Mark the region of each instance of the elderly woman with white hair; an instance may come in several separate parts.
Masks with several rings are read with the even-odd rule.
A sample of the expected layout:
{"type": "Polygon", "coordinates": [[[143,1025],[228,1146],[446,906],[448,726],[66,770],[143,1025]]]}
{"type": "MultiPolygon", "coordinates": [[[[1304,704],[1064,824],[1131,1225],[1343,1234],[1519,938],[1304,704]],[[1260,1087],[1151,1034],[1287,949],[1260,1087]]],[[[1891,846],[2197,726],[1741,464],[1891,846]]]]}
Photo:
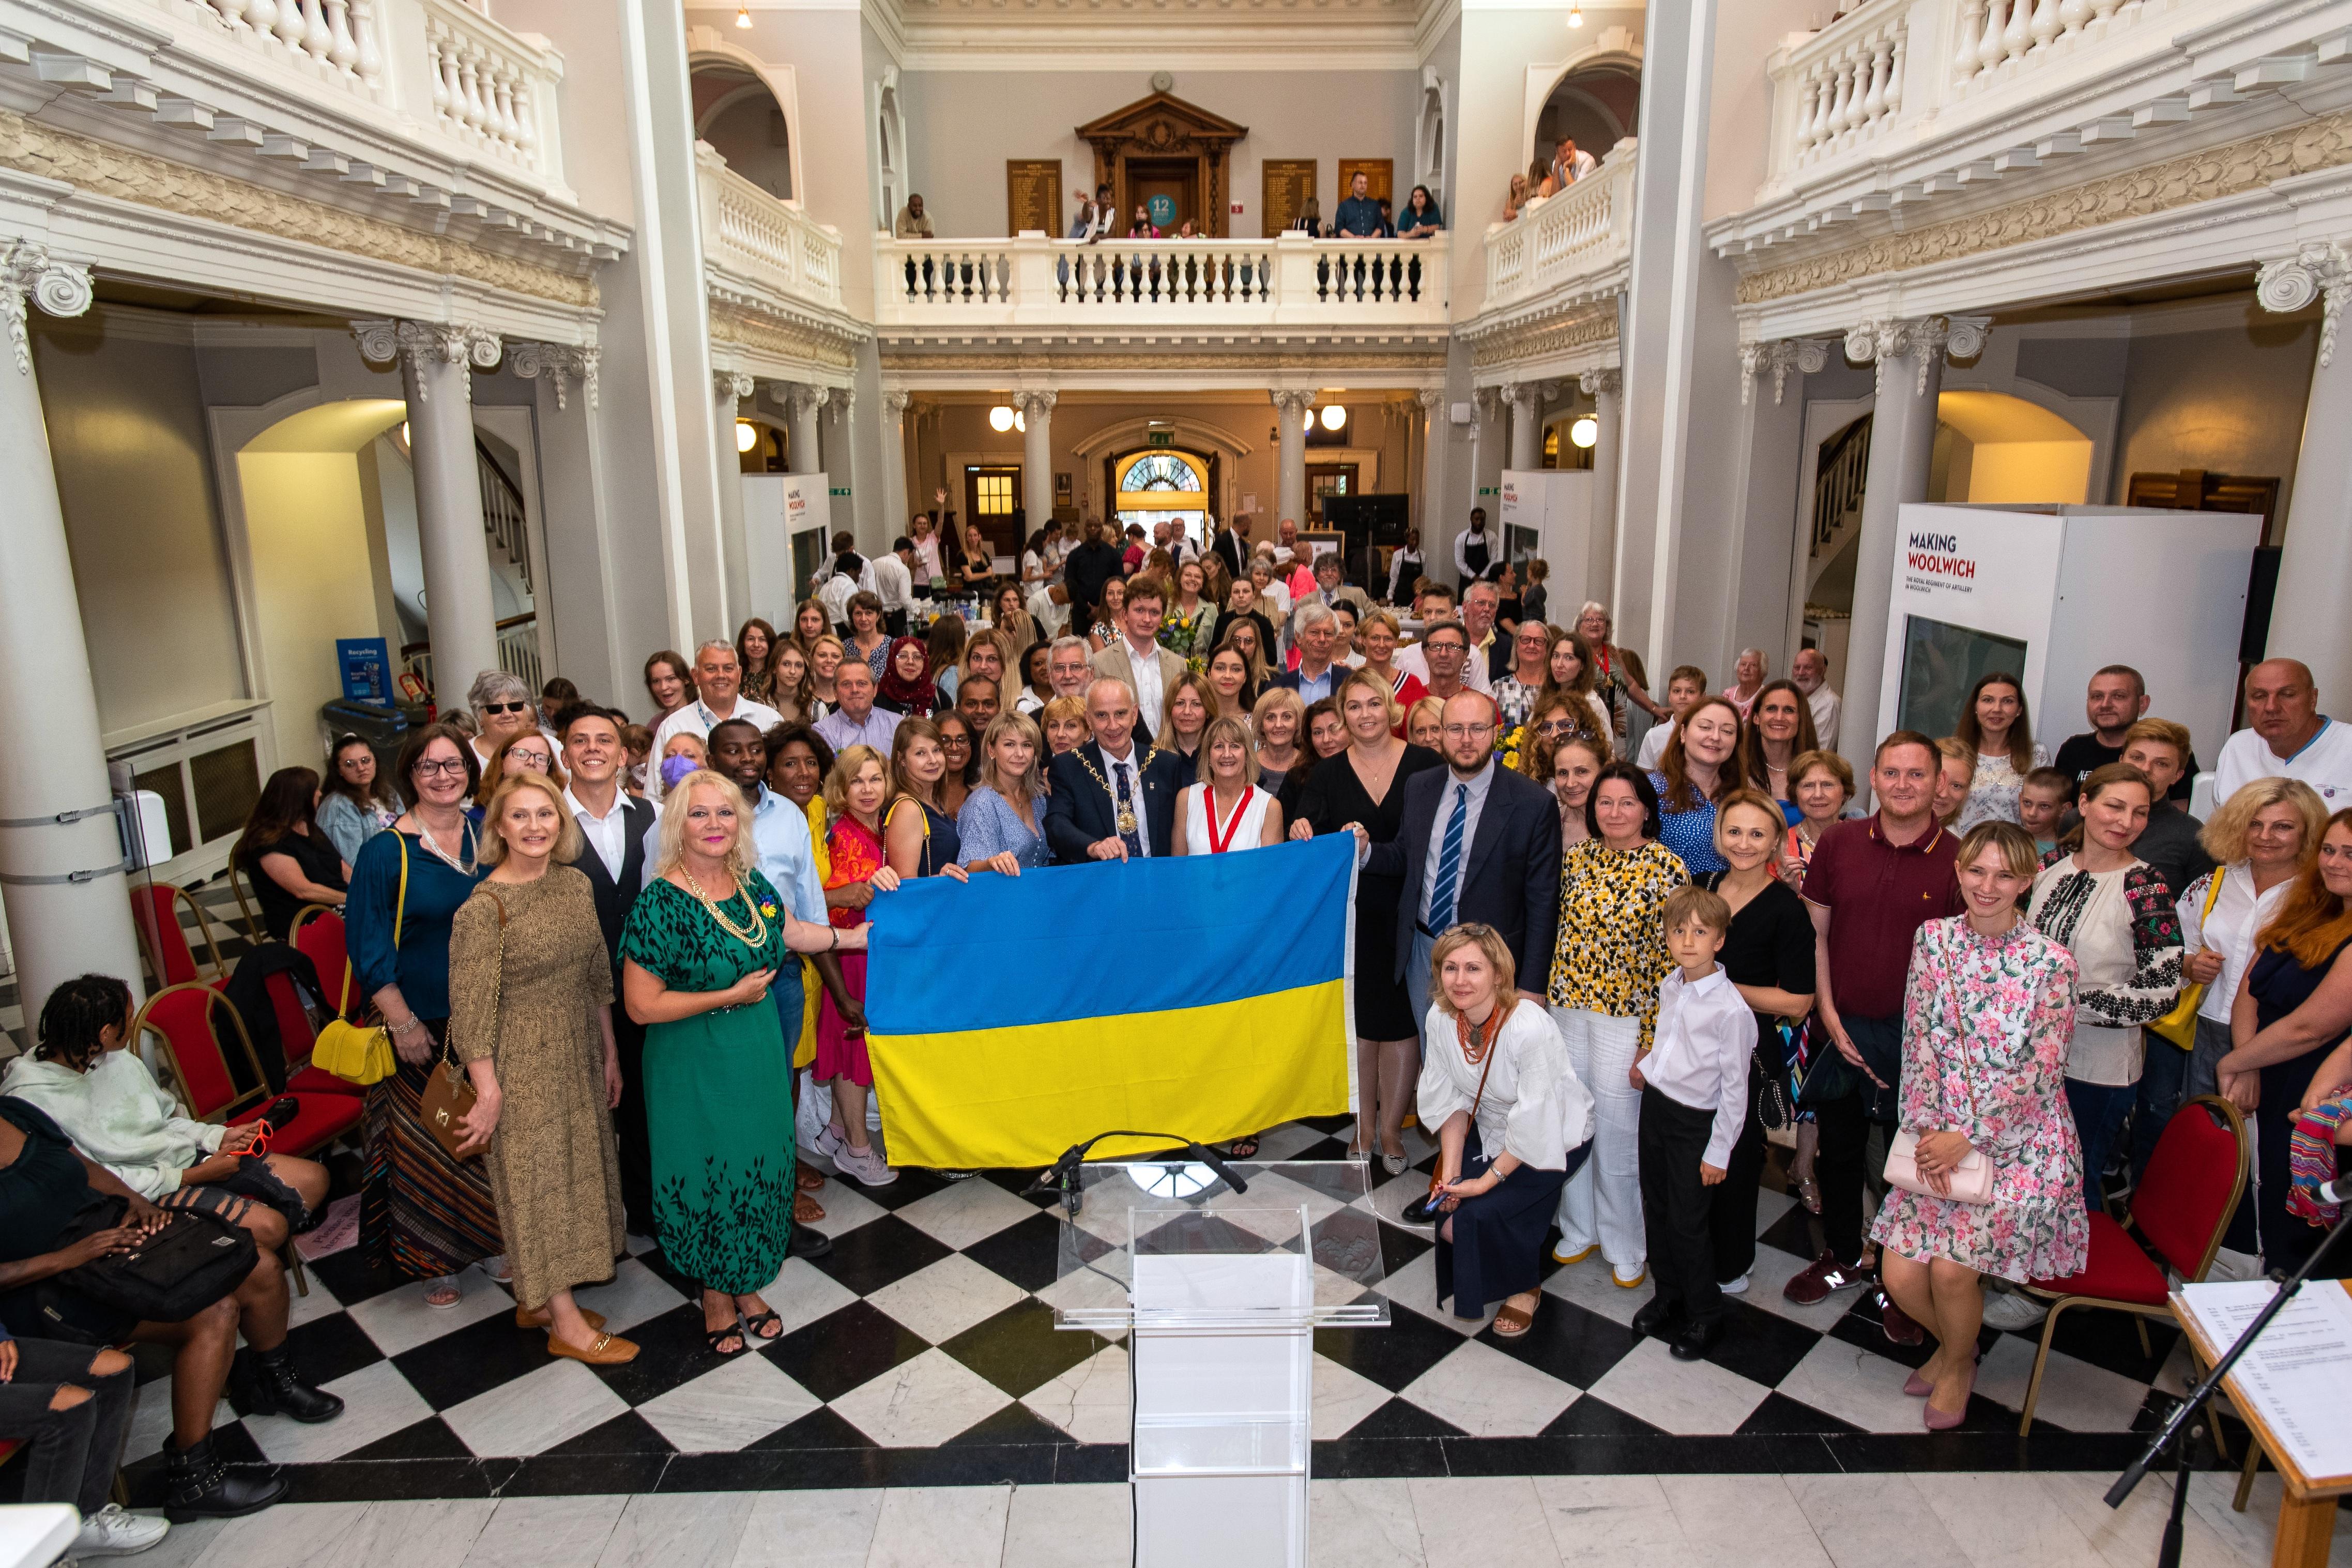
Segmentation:
{"type": "Polygon", "coordinates": [[[478,732],[470,742],[479,771],[487,771],[494,750],[507,736],[538,727],[538,717],[530,685],[520,676],[496,669],[478,672],[467,692],[467,705],[475,717],[478,732]]]}
{"type": "Polygon", "coordinates": [[[728,1357],[782,1335],[781,1319],[760,1296],[786,1261],[795,1184],[792,1057],[779,1018],[802,1016],[800,968],[789,953],[863,952],[868,930],[803,922],[758,869],[750,807],[737,786],[719,773],[698,769],[673,789],[660,821],[658,860],[621,936],[623,998],[630,1017],[646,1027],[643,1075],[657,1227],[667,1263],[701,1286],[706,1340],[711,1352],[728,1357]]]}
{"type": "Polygon", "coordinates": [[[1651,697],[1646,689],[1646,674],[1637,653],[1610,641],[1614,625],[1607,605],[1590,600],[1580,607],[1574,629],[1584,636],[1594,653],[1594,689],[1611,711],[1618,756],[1633,756],[1652,723],[1671,717],[1669,710],[1651,697]]]}

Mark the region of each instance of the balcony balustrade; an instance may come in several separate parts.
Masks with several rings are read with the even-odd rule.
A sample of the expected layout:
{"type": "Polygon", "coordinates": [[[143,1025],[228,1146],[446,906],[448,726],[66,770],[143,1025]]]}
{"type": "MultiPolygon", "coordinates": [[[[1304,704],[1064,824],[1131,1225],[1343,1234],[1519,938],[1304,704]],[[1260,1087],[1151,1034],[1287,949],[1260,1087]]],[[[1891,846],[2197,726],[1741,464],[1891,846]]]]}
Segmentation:
{"type": "Polygon", "coordinates": [[[842,237],[837,228],[813,221],[799,203],[780,199],[728,167],[724,159],[705,142],[697,144],[699,221],[706,264],[735,283],[835,311],[842,310],[842,237]]]}
{"type": "Polygon", "coordinates": [[[1491,310],[1552,297],[1566,289],[1573,294],[1604,291],[1619,283],[1632,253],[1637,146],[1634,138],[1621,139],[1593,172],[1555,195],[1528,203],[1516,220],[1490,226],[1485,236],[1486,293],[1483,309],[1491,310]]]}

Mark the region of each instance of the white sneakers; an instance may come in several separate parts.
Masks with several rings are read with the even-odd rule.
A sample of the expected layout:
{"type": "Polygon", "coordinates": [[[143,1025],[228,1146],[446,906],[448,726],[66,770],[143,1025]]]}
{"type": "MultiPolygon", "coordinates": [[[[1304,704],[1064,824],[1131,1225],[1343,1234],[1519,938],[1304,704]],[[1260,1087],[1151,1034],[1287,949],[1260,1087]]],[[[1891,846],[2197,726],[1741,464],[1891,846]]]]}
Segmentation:
{"type": "Polygon", "coordinates": [[[2008,1332],[2020,1332],[2035,1327],[2044,1320],[2049,1311],[2049,1304],[2018,1291],[1988,1289],[1984,1292],[1982,1320],[1986,1326],[2008,1332]]]}
{"type": "Polygon", "coordinates": [[[1735,1280],[1719,1285],[1720,1291],[1726,1295],[1742,1295],[1749,1289],[1750,1274],[1743,1273],[1735,1280]]]}
{"type": "Polygon", "coordinates": [[[844,1142],[828,1155],[838,1171],[866,1187],[879,1187],[893,1184],[898,1178],[898,1172],[887,1166],[878,1152],[870,1145],[861,1149],[844,1142]]]}
{"type": "Polygon", "coordinates": [[[65,1552],[65,1561],[133,1554],[146,1551],[161,1542],[171,1527],[162,1517],[128,1513],[120,1504],[109,1503],[100,1511],[84,1519],[79,1535],[65,1552]]]}

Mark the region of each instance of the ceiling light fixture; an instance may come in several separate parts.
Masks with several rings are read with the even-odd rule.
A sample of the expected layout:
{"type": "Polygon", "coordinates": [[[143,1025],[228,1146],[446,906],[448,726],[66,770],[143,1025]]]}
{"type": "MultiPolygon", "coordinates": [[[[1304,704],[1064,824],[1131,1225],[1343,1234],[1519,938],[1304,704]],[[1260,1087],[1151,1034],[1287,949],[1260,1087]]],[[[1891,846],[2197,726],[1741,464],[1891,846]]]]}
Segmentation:
{"type": "Polygon", "coordinates": [[[735,434],[738,454],[749,454],[758,443],[759,434],[757,427],[751,421],[740,420],[736,423],[735,434]]]}
{"type": "MultiPolygon", "coordinates": [[[[1580,8],[1580,5],[1572,0],[1567,20],[1567,26],[1571,30],[1582,28],[1583,23],[1580,8]]],[[[747,22],[738,25],[748,25],[747,22]]]]}
{"type": "Polygon", "coordinates": [[[749,9],[748,5],[740,5],[734,25],[740,29],[749,30],[754,26],[749,9]]]}
{"type": "Polygon", "coordinates": [[[1319,417],[1324,429],[1328,432],[1337,433],[1346,426],[1348,420],[1348,411],[1344,405],[1331,404],[1323,408],[1319,417]]]}
{"type": "Polygon", "coordinates": [[[1597,419],[1591,415],[1585,415],[1578,418],[1571,423],[1569,434],[1571,444],[1581,449],[1591,449],[1597,444],[1597,419]]]}
{"type": "Polygon", "coordinates": [[[988,421],[992,428],[998,433],[1003,433],[1012,429],[1016,416],[1014,411],[1008,405],[999,405],[993,407],[989,411],[988,421]]]}
{"type": "Polygon", "coordinates": [[[1026,425],[1024,411],[1015,409],[1013,416],[1013,424],[1016,431],[1025,434],[1026,425]]]}

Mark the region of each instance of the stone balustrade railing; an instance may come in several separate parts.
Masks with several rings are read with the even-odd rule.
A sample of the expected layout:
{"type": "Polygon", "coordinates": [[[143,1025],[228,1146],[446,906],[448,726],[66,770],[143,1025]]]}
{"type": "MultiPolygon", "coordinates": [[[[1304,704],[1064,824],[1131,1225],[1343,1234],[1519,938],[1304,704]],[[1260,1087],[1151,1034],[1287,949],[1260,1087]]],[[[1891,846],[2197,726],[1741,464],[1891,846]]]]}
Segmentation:
{"type": "Polygon", "coordinates": [[[741,279],[795,299],[837,310],[842,308],[842,236],[836,228],[813,221],[799,203],[780,199],[729,168],[724,159],[705,142],[698,144],[698,204],[706,262],[741,279]]]}
{"type": "Polygon", "coordinates": [[[1490,226],[1485,236],[1486,287],[1484,308],[1511,305],[1600,280],[1630,260],[1633,237],[1636,141],[1630,137],[1618,141],[1593,172],[1553,196],[1530,202],[1514,221],[1490,226]]]}
{"type": "Polygon", "coordinates": [[[878,233],[874,242],[877,327],[1097,324],[1198,326],[1444,325],[1447,319],[1449,272],[1445,245],[1434,240],[1314,239],[1296,233],[1267,238],[1066,241],[1034,233],[1009,239],[898,239],[878,233]]]}

